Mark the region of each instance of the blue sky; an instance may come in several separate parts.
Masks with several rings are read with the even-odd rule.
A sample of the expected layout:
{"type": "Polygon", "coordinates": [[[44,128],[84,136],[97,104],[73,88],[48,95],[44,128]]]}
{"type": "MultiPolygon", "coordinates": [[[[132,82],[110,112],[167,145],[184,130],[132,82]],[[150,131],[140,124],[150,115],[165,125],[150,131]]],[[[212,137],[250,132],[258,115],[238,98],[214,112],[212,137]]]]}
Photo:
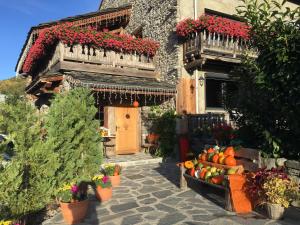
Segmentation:
{"type": "Polygon", "coordinates": [[[40,23],[55,20],[66,17],[85,13],[97,10],[101,0],[0,0],[0,7],[1,11],[0,16],[0,24],[1,30],[0,41],[1,45],[0,56],[0,80],[9,78],[15,75],[15,66],[20,52],[24,43],[30,27],[40,23]]]}

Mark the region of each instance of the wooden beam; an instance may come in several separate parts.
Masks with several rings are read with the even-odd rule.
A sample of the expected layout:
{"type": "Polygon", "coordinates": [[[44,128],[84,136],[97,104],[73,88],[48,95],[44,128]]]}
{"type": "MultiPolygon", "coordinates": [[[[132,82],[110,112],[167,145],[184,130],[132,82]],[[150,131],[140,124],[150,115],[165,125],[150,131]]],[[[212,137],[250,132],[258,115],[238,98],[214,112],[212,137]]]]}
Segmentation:
{"type": "Polygon", "coordinates": [[[67,70],[84,72],[101,73],[106,74],[123,76],[134,77],[157,78],[156,79],[160,76],[156,72],[152,71],[136,70],[132,69],[116,68],[113,67],[109,68],[104,68],[103,66],[99,65],[87,64],[75,62],[70,62],[62,61],[64,62],[60,62],[57,68],[59,70],[67,70]]]}
{"type": "Polygon", "coordinates": [[[49,83],[47,82],[62,81],[63,80],[63,76],[61,75],[57,75],[53,76],[47,78],[43,78],[42,77],[41,82],[49,83]]]}

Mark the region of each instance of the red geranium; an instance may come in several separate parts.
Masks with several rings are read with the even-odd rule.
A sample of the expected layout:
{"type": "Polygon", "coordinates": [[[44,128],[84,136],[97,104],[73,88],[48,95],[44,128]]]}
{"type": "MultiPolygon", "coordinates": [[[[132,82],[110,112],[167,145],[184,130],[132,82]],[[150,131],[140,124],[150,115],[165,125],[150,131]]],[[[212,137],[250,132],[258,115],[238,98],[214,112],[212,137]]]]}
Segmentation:
{"type": "Polygon", "coordinates": [[[159,43],[155,41],[148,39],[135,38],[129,35],[125,35],[113,34],[106,31],[104,32],[97,32],[93,27],[83,28],[77,27],[70,23],[63,23],[65,24],[58,25],[48,28],[41,30],[37,39],[30,49],[27,55],[24,63],[22,68],[23,72],[28,73],[32,72],[39,61],[48,54],[48,50],[52,47],[59,41],[71,46],[75,44],[89,45],[91,47],[109,49],[116,51],[120,51],[124,52],[131,53],[135,52],[139,54],[143,54],[152,57],[155,55],[159,47],[159,43]]]}
{"type": "Polygon", "coordinates": [[[184,20],[179,23],[176,28],[178,36],[185,37],[186,37],[190,34],[193,33],[201,32],[202,30],[206,30],[210,32],[226,35],[238,38],[240,38],[248,40],[249,38],[249,26],[248,26],[244,23],[221,17],[209,15],[204,15],[199,17],[199,18],[195,20],[190,18],[184,20]]]}

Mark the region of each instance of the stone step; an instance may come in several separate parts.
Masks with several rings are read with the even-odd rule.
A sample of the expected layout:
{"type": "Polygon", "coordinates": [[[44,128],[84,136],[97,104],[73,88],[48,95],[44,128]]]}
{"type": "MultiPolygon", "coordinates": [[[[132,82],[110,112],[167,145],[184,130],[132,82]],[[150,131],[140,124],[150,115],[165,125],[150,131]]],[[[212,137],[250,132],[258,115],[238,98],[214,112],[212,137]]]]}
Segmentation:
{"type": "Polygon", "coordinates": [[[161,163],[163,162],[163,158],[162,157],[158,157],[156,158],[151,159],[137,160],[129,161],[119,162],[115,162],[118,164],[123,167],[136,166],[140,165],[153,164],[161,163]]]}

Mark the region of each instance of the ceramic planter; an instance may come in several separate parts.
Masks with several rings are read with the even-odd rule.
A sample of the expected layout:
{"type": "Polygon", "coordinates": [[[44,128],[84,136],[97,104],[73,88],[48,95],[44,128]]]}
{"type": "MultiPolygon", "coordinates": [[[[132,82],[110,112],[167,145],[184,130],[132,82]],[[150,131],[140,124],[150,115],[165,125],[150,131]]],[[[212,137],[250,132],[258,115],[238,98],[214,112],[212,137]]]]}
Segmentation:
{"type": "Polygon", "coordinates": [[[113,187],[118,187],[120,185],[121,179],[120,175],[115,175],[117,176],[109,176],[112,186],[113,187]]]}
{"type": "Polygon", "coordinates": [[[76,202],[70,203],[66,203],[60,202],[60,206],[63,216],[64,219],[67,224],[73,224],[80,223],[85,217],[87,212],[89,200],[85,200],[83,201],[76,202]]]}
{"type": "Polygon", "coordinates": [[[267,214],[270,219],[278,220],[282,218],[284,214],[285,208],[282,206],[278,204],[276,204],[266,203],[266,208],[267,214]]]}
{"type": "Polygon", "coordinates": [[[97,186],[96,192],[96,196],[98,200],[102,202],[110,200],[112,197],[112,187],[108,188],[102,188],[101,186],[97,186]]]}

